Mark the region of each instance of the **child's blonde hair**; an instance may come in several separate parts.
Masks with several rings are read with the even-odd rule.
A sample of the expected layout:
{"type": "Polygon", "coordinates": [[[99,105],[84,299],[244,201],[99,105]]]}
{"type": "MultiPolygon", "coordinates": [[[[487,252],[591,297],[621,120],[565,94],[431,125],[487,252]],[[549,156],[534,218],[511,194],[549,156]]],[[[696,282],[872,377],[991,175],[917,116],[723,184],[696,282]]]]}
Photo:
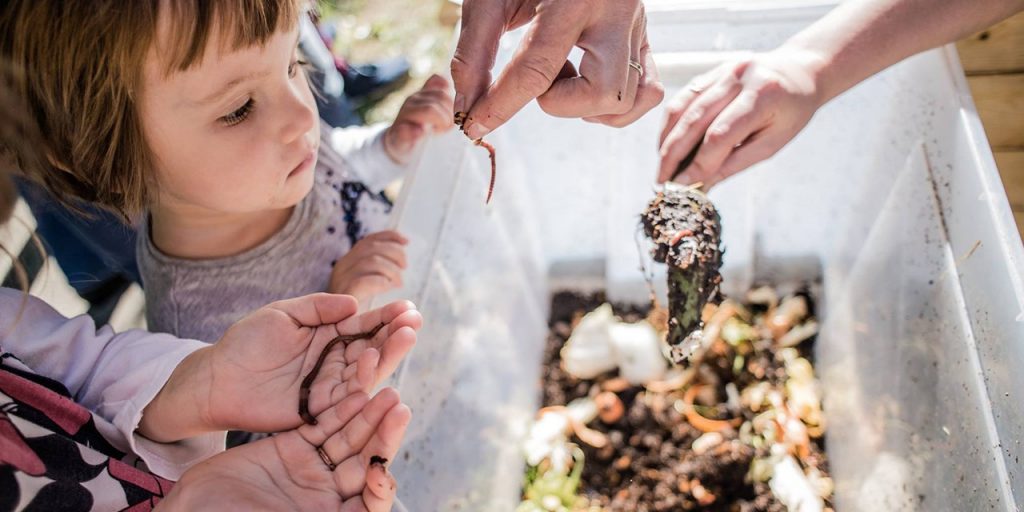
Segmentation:
{"type": "Polygon", "coordinates": [[[61,201],[75,209],[73,197],[114,210],[128,222],[151,201],[154,184],[151,155],[142,130],[137,104],[144,63],[154,42],[158,16],[169,16],[169,41],[161,45],[167,74],[186,70],[201,61],[212,32],[218,32],[228,50],[263,44],[280,29],[294,26],[306,3],[300,0],[82,0],[64,1],[42,0],[10,0],[0,6],[0,60],[9,61],[16,69],[13,91],[26,100],[28,111],[40,128],[41,138],[30,147],[19,147],[2,138],[0,148],[12,155],[23,173],[48,188],[61,201]]]}

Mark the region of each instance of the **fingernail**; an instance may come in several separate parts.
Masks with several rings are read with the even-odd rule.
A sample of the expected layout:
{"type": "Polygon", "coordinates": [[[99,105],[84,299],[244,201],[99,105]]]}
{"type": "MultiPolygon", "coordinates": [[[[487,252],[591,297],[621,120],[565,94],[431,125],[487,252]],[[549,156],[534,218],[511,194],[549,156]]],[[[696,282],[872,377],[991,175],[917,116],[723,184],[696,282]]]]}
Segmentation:
{"type": "Polygon", "coordinates": [[[466,130],[466,133],[469,138],[474,140],[482,138],[487,135],[490,131],[489,129],[481,124],[476,122],[472,122],[466,130]]]}
{"type": "Polygon", "coordinates": [[[454,112],[457,113],[466,111],[466,99],[464,95],[460,94],[456,94],[454,101],[454,112]]]}

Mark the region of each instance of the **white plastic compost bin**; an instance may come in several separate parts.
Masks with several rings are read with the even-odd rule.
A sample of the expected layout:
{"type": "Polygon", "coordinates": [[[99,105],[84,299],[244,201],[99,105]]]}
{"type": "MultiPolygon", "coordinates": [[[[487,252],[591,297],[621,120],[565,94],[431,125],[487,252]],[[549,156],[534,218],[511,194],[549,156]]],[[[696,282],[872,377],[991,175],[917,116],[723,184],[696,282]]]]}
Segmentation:
{"type": "MultiPolygon", "coordinates": [[[[1021,443],[1024,431],[1024,294],[1022,245],[953,47],[918,55],[865,82],[822,109],[801,135],[771,160],[717,187],[711,194],[722,214],[726,249],[724,290],[736,295],[755,282],[790,283],[819,280],[823,328],[817,347],[830,427],[827,439],[839,510],[1017,510],[1024,497],[1021,443]]],[[[638,213],[651,196],[656,166],[656,140],[664,114],[658,110],[622,131],[546,116],[533,104],[488,139],[498,148],[498,176],[492,204],[484,206],[489,170],[486,154],[455,132],[429,142],[415,176],[407,182],[397,208],[396,225],[412,239],[405,287],[388,297],[414,299],[426,318],[420,341],[395,379],[415,415],[404,448],[394,464],[404,505],[411,510],[510,511],[518,501],[524,462],[518,445],[540,401],[539,368],[551,291],[606,286],[612,299],[642,302],[646,296],[635,239],[638,213]]],[[[774,6],[733,2],[728,9],[649,1],[650,34],[670,96],[693,76],[736,51],[769,49],[826,12],[831,5],[774,6]]],[[[521,32],[505,38],[498,62],[506,62],[521,32]]]]}

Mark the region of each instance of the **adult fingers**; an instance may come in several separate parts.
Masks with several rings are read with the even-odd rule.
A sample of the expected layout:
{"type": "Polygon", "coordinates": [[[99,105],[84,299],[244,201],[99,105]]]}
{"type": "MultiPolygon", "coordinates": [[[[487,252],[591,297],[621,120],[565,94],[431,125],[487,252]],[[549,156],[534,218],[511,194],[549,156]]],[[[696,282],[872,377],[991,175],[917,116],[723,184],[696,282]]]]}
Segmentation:
{"type": "Polygon", "coordinates": [[[397,493],[397,483],[395,478],[388,470],[385,464],[375,463],[371,463],[367,472],[365,489],[363,493],[360,497],[363,502],[365,509],[369,512],[388,512],[390,511],[397,493]]]}
{"type": "MultiPolygon", "coordinates": [[[[393,460],[399,449],[406,430],[411,418],[411,412],[406,405],[399,403],[390,410],[374,430],[369,438],[357,453],[339,463],[338,470],[351,472],[365,469],[374,462],[385,464],[393,460]]],[[[364,489],[373,493],[373,489],[364,489]]]]}
{"type": "Polygon", "coordinates": [[[708,180],[717,173],[722,164],[731,153],[754,133],[764,128],[771,118],[768,109],[758,109],[756,93],[749,91],[741,94],[724,109],[709,126],[702,145],[686,173],[685,181],[690,183],[708,180]]]}
{"type": "MultiPolygon", "coordinates": [[[[382,422],[391,410],[400,404],[399,393],[392,388],[384,388],[365,405],[363,409],[347,423],[322,443],[322,448],[325,453],[336,466],[335,472],[340,494],[346,499],[360,494],[365,484],[365,471],[370,461],[366,459],[365,464],[354,464],[353,460],[367,448],[371,440],[375,438],[379,429],[383,428],[382,422]]],[[[382,452],[381,456],[387,457],[382,452]]]]}
{"type": "Polygon", "coordinates": [[[720,66],[709,72],[693,78],[685,88],[677,93],[665,108],[667,117],[659,138],[659,147],[661,147],[670,133],[679,121],[682,115],[694,100],[712,83],[716,81],[713,76],[719,72],[720,66]]]}
{"type": "Polygon", "coordinates": [[[336,404],[317,415],[317,424],[313,425],[304,423],[296,429],[297,433],[308,443],[313,446],[321,446],[327,439],[336,434],[355,417],[363,412],[371,400],[368,394],[363,392],[358,392],[349,395],[336,404]]]}
{"type": "Polygon", "coordinates": [[[460,35],[451,64],[451,72],[456,93],[454,103],[455,112],[466,112],[487,89],[491,81],[491,70],[494,65],[500,39],[508,22],[503,3],[490,0],[464,0],[463,5],[460,35]]]}
{"type": "Polygon", "coordinates": [[[721,79],[693,101],[667,136],[660,150],[661,160],[658,176],[658,183],[671,179],[677,173],[677,168],[686,155],[694,149],[703,139],[708,127],[717,116],[739,93],[741,85],[731,74],[729,77],[721,79]]]}
{"type": "MultiPolygon", "coordinates": [[[[586,119],[604,115],[622,115],[633,107],[641,74],[630,65],[631,61],[639,62],[645,24],[640,8],[628,11],[628,17],[614,19],[589,28],[577,45],[584,50],[579,69],[579,76],[555,81],[546,92],[538,98],[538,104],[548,114],[560,117],[582,117],[586,119]]],[[[633,8],[629,3],[622,3],[618,8],[633,8]]]]}
{"type": "Polygon", "coordinates": [[[618,115],[607,115],[584,119],[615,127],[624,127],[634,122],[662,102],[665,92],[649,45],[645,38],[640,53],[639,61],[643,70],[643,75],[640,79],[632,108],[624,114],[618,115]]]}
{"type": "Polygon", "coordinates": [[[731,176],[759,162],[771,157],[781,149],[791,139],[784,133],[767,129],[755,134],[729,155],[714,175],[707,178],[706,187],[710,187],[731,176]]]}
{"type": "MultiPolygon", "coordinates": [[[[504,123],[528,103],[546,92],[559,74],[570,51],[579,40],[587,15],[585,2],[548,2],[538,8],[534,21],[516,54],[495,82],[471,105],[464,128],[467,135],[473,140],[483,137],[504,123]]],[[[460,109],[456,95],[456,111],[460,109]]]]}

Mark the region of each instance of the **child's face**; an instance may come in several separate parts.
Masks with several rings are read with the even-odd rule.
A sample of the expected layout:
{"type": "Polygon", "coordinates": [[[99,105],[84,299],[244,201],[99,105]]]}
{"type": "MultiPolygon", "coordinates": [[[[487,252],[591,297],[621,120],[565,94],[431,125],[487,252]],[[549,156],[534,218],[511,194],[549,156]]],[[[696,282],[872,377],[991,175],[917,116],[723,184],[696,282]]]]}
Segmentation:
{"type": "Polygon", "coordinates": [[[297,62],[297,27],[275,34],[264,47],[254,46],[237,50],[221,49],[218,34],[212,33],[203,59],[190,69],[165,76],[165,65],[159,56],[164,24],[146,64],[139,102],[143,129],[154,161],[158,198],[162,205],[199,213],[245,213],[290,207],[299,202],[311,189],[319,140],[319,123],[313,95],[297,62]]]}

